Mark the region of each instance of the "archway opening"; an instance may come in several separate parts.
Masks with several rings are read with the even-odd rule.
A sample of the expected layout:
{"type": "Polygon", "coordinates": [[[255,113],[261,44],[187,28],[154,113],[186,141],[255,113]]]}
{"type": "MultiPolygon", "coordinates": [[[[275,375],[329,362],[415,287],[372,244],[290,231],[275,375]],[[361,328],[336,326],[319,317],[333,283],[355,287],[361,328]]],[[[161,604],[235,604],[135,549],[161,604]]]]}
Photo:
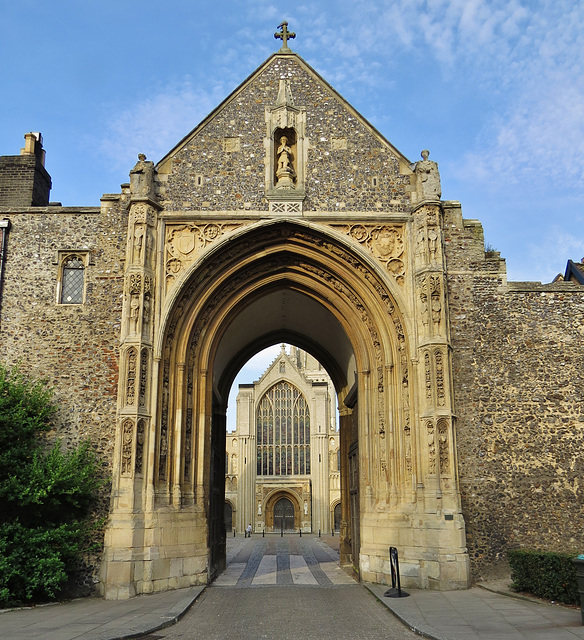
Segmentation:
{"type": "MultiPolygon", "coordinates": [[[[353,499],[353,511],[349,513],[348,487],[343,491],[342,485],[348,462],[339,469],[337,451],[357,446],[358,422],[350,419],[352,409],[345,402],[352,394],[354,407],[356,403],[357,360],[347,329],[339,319],[337,310],[319,300],[312,291],[300,288],[287,281],[258,292],[237,311],[224,319],[224,324],[214,346],[213,379],[212,461],[225,459],[226,450],[232,465],[224,486],[217,486],[217,475],[210,469],[210,530],[218,534],[221,529],[212,525],[213,518],[220,513],[214,504],[224,504],[225,495],[238,503],[236,530],[244,530],[251,523],[254,531],[277,531],[279,527],[267,510],[268,496],[279,486],[295,495],[298,506],[295,510],[295,528],[307,532],[332,530],[331,499],[342,501],[345,494],[346,510],[342,555],[343,563],[358,562],[359,536],[349,534],[359,528],[359,500],[353,499]],[[272,364],[270,372],[239,387],[239,398],[236,403],[237,433],[233,432],[227,420],[229,389],[242,363],[255,352],[275,341],[291,344],[290,352],[282,350],[272,364]],[[345,430],[337,422],[337,402],[344,408],[345,430]],[[310,373],[298,360],[309,358],[314,364],[310,373]],[[290,413],[283,412],[286,401],[290,403],[290,413]],[[238,474],[234,474],[233,454],[238,474]]],[[[225,542],[210,535],[211,567],[221,568],[225,542]]]]}
{"type": "Polygon", "coordinates": [[[313,355],[293,345],[281,344],[264,350],[257,354],[242,368],[230,393],[226,439],[226,470],[225,487],[226,499],[238,506],[239,514],[234,523],[235,532],[244,532],[250,524],[255,532],[270,532],[279,530],[274,521],[274,497],[283,492],[292,497],[297,506],[295,512],[295,528],[305,533],[331,530],[333,526],[329,505],[341,500],[340,439],[337,394],[331,377],[323,366],[313,355]]]}
{"type": "MultiPolygon", "coordinates": [[[[447,346],[441,343],[418,350],[423,359],[414,356],[412,319],[405,314],[412,292],[383,268],[360,242],[366,226],[349,227],[325,220],[317,224],[297,217],[245,223],[204,251],[180,277],[168,281],[164,299],[159,304],[160,318],[151,360],[147,349],[138,366],[135,347],[128,348],[122,365],[127,384],[121,392],[123,408],[116,443],[119,461],[124,459],[122,434],[130,397],[150,408],[142,457],[148,462],[143,478],[121,469],[116,478],[112,524],[107,532],[108,582],[112,589],[134,582],[137,592],[166,588],[179,573],[178,583],[211,581],[225,563],[225,539],[226,417],[229,389],[239,369],[251,356],[267,346],[285,341],[313,355],[329,371],[340,408],[341,556],[369,579],[385,579],[388,545],[402,539],[413,582],[466,583],[467,554],[463,546],[463,518],[459,516],[451,418],[440,415],[440,422],[419,422],[420,410],[446,401],[447,346]],[[441,395],[420,391],[435,369],[441,395]],[[117,560],[130,534],[133,543],[130,561],[117,560]],[[419,560],[421,548],[431,562],[419,560]],[[353,233],[358,245],[346,238],[353,233]],[[459,577],[450,581],[450,570],[459,577]]],[[[251,432],[240,455],[257,461],[257,433],[251,432]]],[[[315,511],[301,496],[295,514],[308,515],[315,511]]],[[[261,516],[264,508],[255,498],[249,507],[261,516]]],[[[311,471],[317,458],[311,441],[311,471]]],[[[326,426],[318,434],[327,439],[326,426]]],[[[331,519],[330,501],[325,509],[331,519]]],[[[430,280],[419,280],[425,288],[430,280]]]]}

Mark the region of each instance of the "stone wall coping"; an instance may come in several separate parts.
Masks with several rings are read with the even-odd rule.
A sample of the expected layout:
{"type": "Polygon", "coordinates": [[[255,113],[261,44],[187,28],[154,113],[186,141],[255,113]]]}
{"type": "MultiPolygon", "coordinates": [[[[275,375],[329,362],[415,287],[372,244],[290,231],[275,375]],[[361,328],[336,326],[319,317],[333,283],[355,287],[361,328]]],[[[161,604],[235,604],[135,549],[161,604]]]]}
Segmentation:
{"type": "Polygon", "coordinates": [[[571,293],[577,293],[584,294],[584,286],[572,282],[560,281],[547,284],[543,284],[540,282],[535,282],[526,281],[524,282],[508,282],[504,290],[509,293],[532,292],[548,292],[571,293]]]}
{"type": "Polygon", "coordinates": [[[99,214],[101,211],[101,207],[75,207],[53,206],[47,206],[45,207],[30,207],[8,208],[0,209],[0,215],[16,215],[21,214],[25,215],[34,214],[72,214],[76,213],[83,214],[99,214]]]}

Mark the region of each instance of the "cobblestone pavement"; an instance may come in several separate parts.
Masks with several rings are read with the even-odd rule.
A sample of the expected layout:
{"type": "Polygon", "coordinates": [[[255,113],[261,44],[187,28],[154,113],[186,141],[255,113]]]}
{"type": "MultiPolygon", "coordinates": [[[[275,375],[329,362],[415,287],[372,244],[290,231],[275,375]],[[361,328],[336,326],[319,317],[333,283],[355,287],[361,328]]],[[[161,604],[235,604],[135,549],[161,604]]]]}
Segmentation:
{"type": "Polygon", "coordinates": [[[369,640],[411,640],[418,637],[394,617],[389,611],[339,567],[336,552],[315,538],[270,537],[247,541],[233,556],[233,561],[226,570],[197,600],[186,615],[174,626],[147,636],[143,640],[179,639],[208,640],[233,638],[237,640],[259,639],[290,640],[299,638],[369,640]]]}

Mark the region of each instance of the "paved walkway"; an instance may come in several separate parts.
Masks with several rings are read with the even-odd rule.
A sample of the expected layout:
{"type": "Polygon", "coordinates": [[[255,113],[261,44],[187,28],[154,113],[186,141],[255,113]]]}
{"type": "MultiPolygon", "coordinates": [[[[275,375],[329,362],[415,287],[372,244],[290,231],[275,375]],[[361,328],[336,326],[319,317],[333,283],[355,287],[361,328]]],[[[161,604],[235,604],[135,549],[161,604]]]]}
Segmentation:
{"type": "Polygon", "coordinates": [[[355,583],[337,564],[338,554],[334,547],[338,540],[291,535],[228,539],[227,569],[209,588],[190,588],[115,602],[94,598],[0,613],[0,639],[7,640],[41,639],[48,640],[113,640],[142,637],[152,640],[178,638],[275,638],[282,640],[296,637],[383,639],[403,640],[416,637],[410,629],[423,636],[443,640],[563,640],[584,639],[580,610],[522,600],[492,591],[505,591],[506,583],[494,583],[463,591],[443,592],[411,590],[408,598],[388,598],[384,596],[387,586],[355,583]]]}

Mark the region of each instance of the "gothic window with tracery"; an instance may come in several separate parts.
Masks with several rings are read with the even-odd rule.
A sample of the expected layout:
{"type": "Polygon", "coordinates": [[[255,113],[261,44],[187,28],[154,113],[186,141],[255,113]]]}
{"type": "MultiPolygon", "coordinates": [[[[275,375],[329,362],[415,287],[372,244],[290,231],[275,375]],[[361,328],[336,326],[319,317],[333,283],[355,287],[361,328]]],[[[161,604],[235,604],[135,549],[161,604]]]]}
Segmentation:
{"type": "Polygon", "coordinates": [[[78,255],[68,255],[63,258],[61,265],[60,283],[60,293],[59,300],[60,304],[82,304],[84,296],[85,264],[82,256],[78,255]]]}
{"type": "Polygon", "coordinates": [[[287,382],[279,382],[268,390],[259,403],[256,418],[257,464],[257,475],[310,475],[310,418],[308,405],[304,397],[298,389],[287,382]]]}

